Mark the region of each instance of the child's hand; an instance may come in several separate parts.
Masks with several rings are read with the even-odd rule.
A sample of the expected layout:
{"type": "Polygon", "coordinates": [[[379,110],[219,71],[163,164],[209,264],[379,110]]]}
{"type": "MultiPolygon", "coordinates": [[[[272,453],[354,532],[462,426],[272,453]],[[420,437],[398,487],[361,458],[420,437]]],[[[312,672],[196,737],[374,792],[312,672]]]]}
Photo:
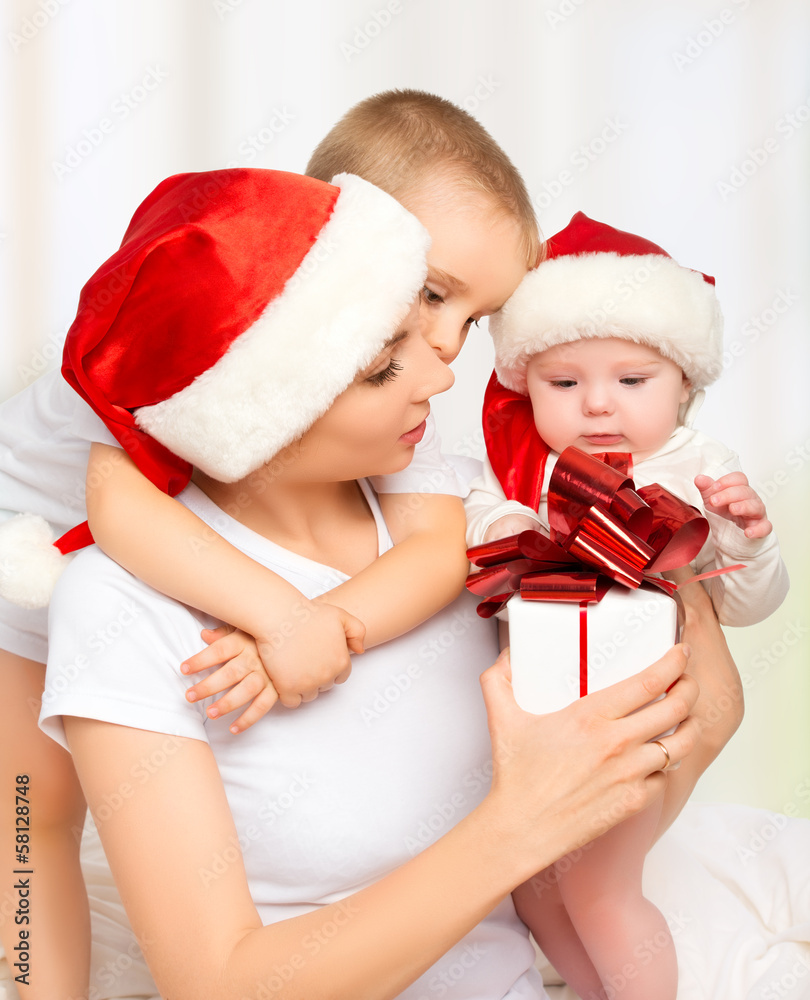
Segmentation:
{"type": "Polygon", "coordinates": [[[743,530],[747,538],[765,538],[772,530],[771,522],[767,519],[765,505],[753,488],[749,485],[747,477],[741,472],[732,472],[715,481],[705,475],[696,476],[694,482],[701,494],[706,509],[718,514],[734,523],[743,530]]]}
{"type": "Polygon", "coordinates": [[[484,536],[484,542],[488,542],[520,533],[525,530],[536,530],[540,529],[540,523],[530,516],[516,513],[510,513],[499,518],[490,525],[484,536]]]}
{"type": "Polygon", "coordinates": [[[231,691],[207,710],[210,718],[225,714],[254,697],[254,703],[231,727],[232,731],[239,732],[251,725],[269,710],[277,700],[290,709],[313,700],[318,694],[347,679],[351,671],[350,652],[362,653],[365,628],[360,621],[342,609],[322,601],[312,601],[306,608],[301,604],[295,626],[273,633],[267,642],[226,626],[213,630],[203,630],[202,636],[210,645],[180,666],[184,673],[192,673],[221,664],[220,668],[186,693],[193,700],[213,695],[232,684],[237,684],[236,695],[231,691]],[[254,689],[261,685],[254,693],[240,699],[243,690],[254,689]]]}
{"type": "Polygon", "coordinates": [[[222,697],[207,708],[207,716],[213,720],[251,702],[249,706],[229,728],[232,733],[237,734],[247,729],[270,710],[279,697],[262,664],[255,640],[245,633],[230,626],[223,626],[216,629],[203,629],[201,635],[209,646],[180,665],[183,674],[191,674],[220,664],[218,669],[186,692],[187,699],[192,703],[226,690],[222,697]]]}

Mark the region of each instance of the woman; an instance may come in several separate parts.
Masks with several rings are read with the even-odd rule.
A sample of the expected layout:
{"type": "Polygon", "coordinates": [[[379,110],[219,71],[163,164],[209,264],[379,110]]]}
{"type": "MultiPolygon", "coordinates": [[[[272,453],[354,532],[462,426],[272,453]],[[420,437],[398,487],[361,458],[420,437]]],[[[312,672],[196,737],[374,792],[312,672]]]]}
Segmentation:
{"type": "MultiPolygon", "coordinates": [[[[364,654],[348,683],[294,712],[278,706],[237,741],[228,733],[229,717],[209,720],[204,702],[191,704],[179,665],[199,647],[201,615],[156,593],[92,548],[81,554],[64,574],[53,600],[50,665],[41,718],[47,731],[69,745],[129,917],[163,996],[195,998],[261,996],[417,997],[441,984],[454,996],[542,997],[530,945],[508,897],[515,884],[647,804],[662,788],[660,748],[646,742],[672,726],[680,726],[665,742],[674,763],[693,747],[695,724],[685,720],[698,696],[681,646],[637,677],[552,716],[530,717],[514,705],[504,659],[482,677],[491,744],[487,740],[477,675],[495,658],[494,636],[465,596],[413,632],[364,654]],[[669,697],[630,714],[669,689],[669,697]]],[[[298,403],[294,434],[279,437],[277,452],[237,482],[222,483],[198,471],[180,499],[215,530],[313,598],[343,582],[382,555],[392,544],[367,476],[394,472],[408,465],[432,395],[450,387],[449,370],[419,333],[418,311],[392,307],[374,348],[291,325],[274,329],[258,383],[274,372],[273,342],[280,360],[295,348],[301,361],[285,374],[284,394],[298,403]],[[312,399],[309,363],[347,365],[354,367],[331,391],[331,406],[312,399]]],[[[361,314],[370,289],[376,289],[390,248],[378,242],[365,268],[335,283],[325,263],[299,269],[306,301],[334,302],[335,329],[361,314]]],[[[229,204],[226,190],[216,196],[217,212],[255,213],[257,226],[266,223],[267,205],[229,204]]],[[[162,256],[155,266],[176,266],[177,258],[162,256]]],[[[235,250],[218,244],[217,260],[235,250]]],[[[105,350],[102,330],[94,358],[105,350]]],[[[160,368],[173,356],[169,341],[160,368]]],[[[238,416],[244,393],[232,399],[238,416]]]]}

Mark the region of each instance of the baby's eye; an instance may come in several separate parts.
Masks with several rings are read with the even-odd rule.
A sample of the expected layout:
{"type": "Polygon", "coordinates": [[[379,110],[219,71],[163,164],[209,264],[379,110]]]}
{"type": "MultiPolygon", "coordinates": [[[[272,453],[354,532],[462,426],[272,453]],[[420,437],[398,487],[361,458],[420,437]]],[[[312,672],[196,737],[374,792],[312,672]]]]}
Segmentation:
{"type": "Polygon", "coordinates": [[[473,317],[469,317],[464,324],[465,327],[468,327],[473,324],[477,327],[479,326],[479,321],[473,317]]]}
{"type": "Polygon", "coordinates": [[[549,384],[554,387],[563,388],[571,388],[577,385],[576,380],[570,379],[561,379],[559,380],[552,380],[549,384]]]}
{"type": "Polygon", "coordinates": [[[626,377],[619,380],[622,385],[632,386],[644,384],[648,379],[648,377],[642,377],[626,377]]]}
{"type": "Polygon", "coordinates": [[[423,286],[421,294],[425,302],[429,304],[437,304],[442,303],[445,301],[443,297],[436,292],[432,290],[427,286],[423,286]]]}
{"type": "Polygon", "coordinates": [[[379,372],[365,379],[366,382],[376,386],[380,386],[395,379],[404,366],[396,360],[392,358],[386,367],[379,372]]]}

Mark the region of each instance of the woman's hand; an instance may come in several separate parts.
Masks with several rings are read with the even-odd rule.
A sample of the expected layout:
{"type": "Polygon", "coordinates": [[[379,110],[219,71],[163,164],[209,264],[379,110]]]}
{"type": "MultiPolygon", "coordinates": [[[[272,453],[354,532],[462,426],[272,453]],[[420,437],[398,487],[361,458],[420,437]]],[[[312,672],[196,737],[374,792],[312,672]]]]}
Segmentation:
{"type": "Polygon", "coordinates": [[[698,685],[685,671],[690,650],[681,644],[641,673],[590,695],[557,712],[539,716],[522,711],[513,698],[508,649],[481,678],[487,708],[493,752],[494,775],[490,795],[510,846],[526,858],[526,878],[536,872],[539,860],[543,865],[591,840],[648,805],[664,791],[666,781],[660,770],[662,759],[660,748],[648,742],[672,727],[677,730],[663,739],[673,764],[687,758],[695,744],[698,729],[690,715],[698,699],[698,685]],[[538,857],[532,858],[532,831],[537,831],[538,857]],[[556,837],[550,860],[548,854],[550,832],[556,837]]]}

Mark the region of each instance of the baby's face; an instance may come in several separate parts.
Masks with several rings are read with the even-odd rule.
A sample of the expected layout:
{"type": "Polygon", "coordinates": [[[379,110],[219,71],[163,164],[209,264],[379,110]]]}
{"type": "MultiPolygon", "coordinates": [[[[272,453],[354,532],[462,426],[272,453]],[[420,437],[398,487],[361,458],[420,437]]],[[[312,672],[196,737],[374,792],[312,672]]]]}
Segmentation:
{"type": "Polygon", "coordinates": [[[608,451],[631,452],[638,463],[663,446],[677,425],[679,407],[689,396],[690,387],[680,367],[652,348],[619,338],[593,338],[556,346],[531,357],[527,371],[528,388],[537,429],[544,441],[558,453],[572,444],[590,454],[608,451]]]}
{"type": "Polygon", "coordinates": [[[517,221],[495,208],[490,198],[481,193],[437,182],[433,187],[409,192],[399,199],[422,223],[430,234],[432,242],[427,256],[428,270],[420,313],[420,324],[423,335],[443,361],[448,364],[458,355],[473,322],[498,310],[510,296],[528,270],[517,221]]]}

